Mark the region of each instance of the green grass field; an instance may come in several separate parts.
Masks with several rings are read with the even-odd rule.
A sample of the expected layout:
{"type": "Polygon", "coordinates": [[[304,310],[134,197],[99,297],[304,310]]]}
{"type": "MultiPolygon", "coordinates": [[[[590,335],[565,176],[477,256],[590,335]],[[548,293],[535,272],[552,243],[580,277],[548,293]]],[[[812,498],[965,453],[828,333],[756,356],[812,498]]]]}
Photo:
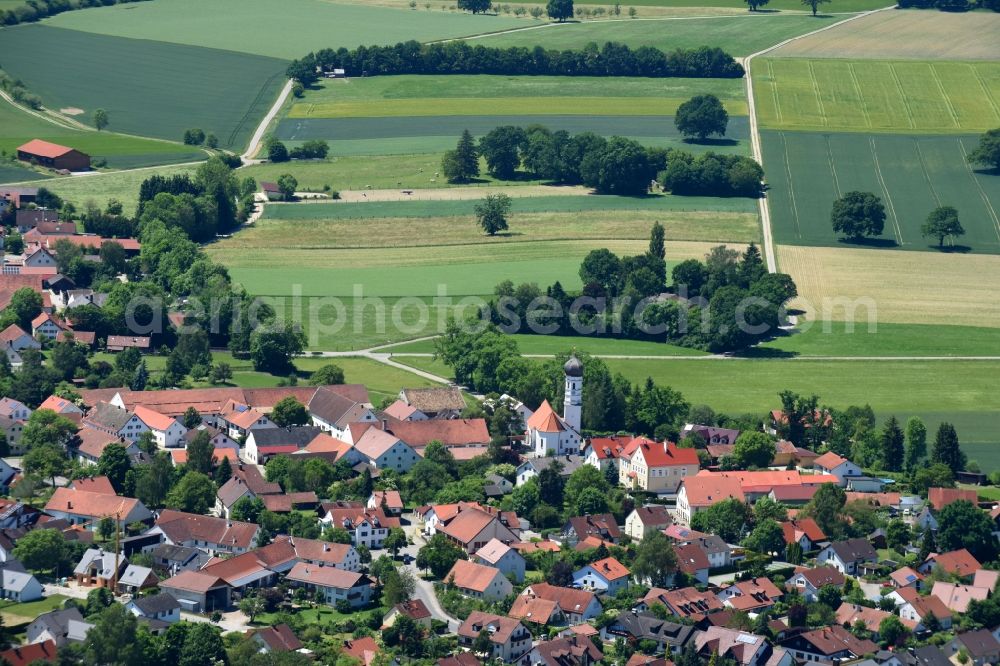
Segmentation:
{"type": "MultiPolygon", "coordinates": [[[[1,29],[0,62],[9,74],[20,79],[52,109],[73,108],[85,112],[79,119],[89,122],[94,108],[105,108],[109,114],[109,130],[180,141],[186,128],[199,127],[216,135],[222,147],[242,148],[284,83],[285,60],[228,51],[109,36],[36,24],[1,29]]],[[[123,11],[148,5],[164,6],[162,2],[119,6],[123,11]]],[[[86,14],[90,9],[60,15],[86,14]]]]}
{"type": "Polygon", "coordinates": [[[270,0],[212,0],[212,11],[206,11],[204,0],[171,0],[167,2],[148,2],[66,12],[48,20],[49,25],[107,35],[168,42],[250,53],[284,59],[293,59],[322,48],[353,47],[364,44],[390,44],[410,40],[426,41],[467,36],[537,24],[535,20],[437,11],[415,11],[358,4],[340,4],[318,0],[282,0],[278,5],[270,0]]]}
{"type": "Polygon", "coordinates": [[[478,39],[474,43],[492,46],[514,46],[531,48],[538,44],[555,49],[581,49],[590,42],[600,44],[609,41],[621,42],[633,47],[649,46],[668,51],[706,46],[719,47],[734,56],[744,56],[761,50],[790,38],[813,31],[845,18],[844,16],[826,16],[820,17],[786,14],[747,14],[743,16],[729,16],[699,19],[686,18],[632,21],[593,21],[578,23],[554,24],[543,29],[506,33],[478,39]]]}
{"type": "Polygon", "coordinates": [[[953,205],[958,209],[966,234],[955,242],[977,253],[1000,253],[1000,176],[972,169],[964,157],[979,143],[976,136],[940,136],[870,135],[839,133],[826,134],[767,130],[761,133],[769,188],[768,197],[775,237],[781,244],[843,246],[830,226],[830,212],[833,201],[849,190],[873,191],[884,200],[887,216],[883,239],[901,249],[936,251],[936,239],[921,238],[920,227],[932,209],[942,205],[953,205]]]}
{"type": "MultiPolygon", "coordinates": [[[[627,5],[661,7],[703,7],[744,8],[744,5],[733,0],[635,0],[634,2],[622,3],[623,7],[627,5]]],[[[843,0],[822,8],[839,13],[867,11],[892,5],[886,0],[843,0]]],[[[799,0],[771,0],[764,9],[771,11],[775,10],[790,11],[806,11],[799,0]]],[[[591,0],[586,4],[603,5],[615,5],[615,0],[591,0]]]]}
{"type": "Polygon", "coordinates": [[[842,131],[889,131],[911,133],[965,133],[980,132],[1000,125],[1000,62],[938,62],[771,58],[756,60],[752,63],[758,117],[763,128],[842,131]]]}
{"type": "Polygon", "coordinates": [[[812,356],[881,356],[891,357],[912,356],[977,356],[1000,355],[1000,329],[966,326],[879,323],[875,331],[869,332],[867,326],[860,323],[851,330],[843,322],[815,322],[809,329],[762,344],[755,353],[762,355],[772,354],[776,352],[805,357],[812,356]]]}
{"type": "Polygon", "coordinates": [[[61,177],[30,183],[34,186],[43,185],[61,197],[73,203],[80,209],[85,201],[92,200],[103,207],[109,198],[115,198],[122,202],[126,213],[132,215],[138,204],[139,189],[142,181],[156,174],[167,176],[178,174],[193,174],[197,167],[192,165],[186,166],[164,166],[153,169],[145,169],[120,172],[105,172],[84,176],[61,177]]]}
{"type": "MultiPolygon", "coordinates": [[[[684,356],[701,356],[706,354],[697,350],[660,343],[636,340],[622,340],[607,338],[591,338],[572,336],[516,334],[511,336],[517,343],[521,353],[527,355],[552,355],[574,349],[596,356],[617,355],[684,356]]],[[[421,353],[435,353],[435,340],[422,340],[393,346],[383,350],[394,354],[421,353]]],[[[400,356],[396,360],[408,363],[406,356],[400,356]]]]}
{"type": "MultiPolygon", "coordinates": [[[[17,147],[30,140],[37,138],[73,147],[85,152],[95,159],[105,159],[111,168],[133,168],[152,164],[200,160],[206,156],[204,152],[182,144],[100,132],[72,129],[48,122],[0,100],[0,151],[14,156],[17,147]]],[[[4,182],[16,182],[10,179],[27,180],[47,177],[30,169],[20,169],[26,173],[18,175],[9,163],[3,162],[3,169],[10,169],[9,175],[3,175],[4,182]]],[[[0,52],[4,48],[2,39],[0,39],[0,52]]]]}
{"type": "Polygon", "coordinates": [[[0,165],[0,184],[11,183],[29,180],[34,180],[48,178],[48,176],[24,167],[12,162],[2,162],[0,165]]]}

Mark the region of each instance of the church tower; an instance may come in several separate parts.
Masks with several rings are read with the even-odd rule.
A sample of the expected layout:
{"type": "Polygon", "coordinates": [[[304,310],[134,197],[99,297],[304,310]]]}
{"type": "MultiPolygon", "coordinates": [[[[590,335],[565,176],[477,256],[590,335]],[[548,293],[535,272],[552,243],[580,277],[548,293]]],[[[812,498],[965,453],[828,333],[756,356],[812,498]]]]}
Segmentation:
{"type": "Polygon", "coordinates": [[[579,433],[581,428],[583,381],[583,365],[573,354],[564,366],[565,382],[565,390],[563,410],[563,419],[569,427],[579,433]]]}

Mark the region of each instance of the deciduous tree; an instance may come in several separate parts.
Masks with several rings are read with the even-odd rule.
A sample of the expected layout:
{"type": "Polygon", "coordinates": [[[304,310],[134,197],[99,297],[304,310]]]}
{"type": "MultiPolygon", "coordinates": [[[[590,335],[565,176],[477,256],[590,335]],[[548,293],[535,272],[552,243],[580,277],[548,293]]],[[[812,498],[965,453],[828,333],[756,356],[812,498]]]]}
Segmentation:
{"type": "Polygon", "coordinates": [[[937,238],[939,248],[943,247],[945,239],[954,239],[966,233],[960,222],[957,209],[951,206],[941,206],[933,210],[921,227],[921,233],[923,237],[937,238]]]}
{"type": "Polygon", "coordinates": [[[679,106],[674,118],[675,126],[685,137],[696,137],[701,141],[712,135],[724,136],[728,125],[728,114],[718,97],[710,93],[693,97],[679,106]]]}
{"type": "Polygon", "coordinates": [[[653,586],[666,588],[677,569],[677,558],[670,540],[662,533],[658,531],[652,531],[645,536],[636,547],[636,557],[632,566],[632,571],[638,580],[647,581],[653,586]]]}
{"type": "Polygon", "coordinates": [[[557,21],[562,22],[573,17],[574,11],[574,5],[573,0],[549,0],[546,9],[548,17],[557,21]]]}
{"type": "Polygon", "coordinates": [[[310,422],[310,416],[304,405],[302,404],[292,396],[287,396],[276,403],[270,415],[271,420],[278,425],[283,427],[305,425],[310,422]]]}
{"type": "Polygon", "coordinates": [[[831,222],[834,231],[842,234],[852,241],[856,242],[866,237],[882,235],[886,217],[885,208],[880,198],[871,192],[850,191],[834,202],[831,214],[831,222]]]}
{"type": "Polygon", "coordinates": [[[107,111],[102,108],[97,108],[93,113],[93,121],[94,125],[98,131],[105,129],[109,123],[109,119],[107,111]]]}
{"type": "Polygon", "coordinates": [[[489,236],[493,236],[497,233],[508,229],[507,217],[510,213],[511,205],[510,197],[503,193],[486,195],[474,208],[478,223],[489,236]]]}
{"type": "Polygon", "coordinates": [[[979,146],[968,155],[968,160],[974,164],[978,164],[996,169],[1000,169],[1000,128],[989,130],[981,136],[979,146]]]}

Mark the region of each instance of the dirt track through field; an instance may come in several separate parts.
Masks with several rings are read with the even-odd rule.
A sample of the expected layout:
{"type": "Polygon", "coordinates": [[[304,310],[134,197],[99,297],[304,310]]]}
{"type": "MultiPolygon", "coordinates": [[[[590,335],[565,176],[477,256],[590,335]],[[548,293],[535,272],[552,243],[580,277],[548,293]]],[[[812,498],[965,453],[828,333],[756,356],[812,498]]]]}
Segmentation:
{"type": "MultiPolygon", "coordinates": [[[[512,186],[498,187],[482,186],[447,188],[406,190],[392,189],[352,190],[340,192],[341,201],[346,203],[372,201],[395,201],[432,200],[443,201],[480,199],[489,194],[506,194],[511,197],[564,196],[588,196],[593,194],[592,189],[581,186],[539,186],[512,186]]],[[[329,203],[328,199],[315,201],[329,203]]],[[[290,205],[302,205],[306,202],[290,205]]]]}

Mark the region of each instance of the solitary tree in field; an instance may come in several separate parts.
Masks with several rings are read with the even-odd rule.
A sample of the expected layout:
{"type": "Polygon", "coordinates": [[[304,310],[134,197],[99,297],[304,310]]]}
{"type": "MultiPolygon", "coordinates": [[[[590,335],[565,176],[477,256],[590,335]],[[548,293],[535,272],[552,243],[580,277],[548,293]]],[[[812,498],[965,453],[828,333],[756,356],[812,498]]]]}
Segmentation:
{"type": "Polygon", "coordinates": [[[884,207],[879,197],[869,192],[852,191],[847,193],[842,197],[834,202],[831,215],[831,219],[833,230],[844,235],[853,241],[858,241],[865,237],[882,235],[886,216],[884,207]]]}
{"type": "Polygon", "coordinates": [[[987,131],[980,139],[980,143],[978,147],[968,155],[968,159],[971,163],[984,165],[996,169],[1000,169],[1000,128],[987,131]]]}
{"type": "Polygon", "coordinates": [[[755,11],[759,8],[767,4],[768,4],[769,0],[745,0],[749,7],[750,11],[755,11]]]}
{"type": "Polygon", "coordinates": [[[442,171],[449,182],[466,182],[479,175],[479,157],[473,137],[468,130],[464,130],[455,149],[446,152],[442,160],[442,171]]]}
{"type": "Polygon", "coordinates": [[[711,135],[725,135],[728,122],[728,115],[721,102],[714,94],[696,95],[679,106],[675,116],[675,124],[678,130],[686,137],[696,137],[702,141],[711,135]]]}
{"type": "Polygon", "coordinates": [[[944,239],[949,238],[953,239],[966,233],[959,220],[958,212],[953,206],[941,206],[932,211],[921,228],[922,236],[938,238],[939,248],[943,247],[944,239]]]}
{"type": "Polygon", "coordinates": [[[821,4],[829,3],[832,0],[801,0],[802,4],[807,6],[811,8],[812,13],[813,17],[817,15],[818,7],[821,4]]]}
{"type": "Polygon", "coordinates": [[[107,127],[109,123],[109,119],[107,111],[101,108],[94,110],[93,117],[93,121],[95,126],[98,131],[102,130],[107,127]]]}
{"type": "Polygon", "coordinates": [[[508,195],[500,193],[488,195],[480,202],[475,205],[475,212],[479,224],[488,235],[493,236],[498,232],[508,229],[507,219],[511,206],[511,201],[508,195]]]}
{"type": "Polygon", "coordinates": [[[549,0],[547,6],[547,13],[550,18],[562,23],[573,16],[574,12],[574,5],[573,0],[549,0]]]}

